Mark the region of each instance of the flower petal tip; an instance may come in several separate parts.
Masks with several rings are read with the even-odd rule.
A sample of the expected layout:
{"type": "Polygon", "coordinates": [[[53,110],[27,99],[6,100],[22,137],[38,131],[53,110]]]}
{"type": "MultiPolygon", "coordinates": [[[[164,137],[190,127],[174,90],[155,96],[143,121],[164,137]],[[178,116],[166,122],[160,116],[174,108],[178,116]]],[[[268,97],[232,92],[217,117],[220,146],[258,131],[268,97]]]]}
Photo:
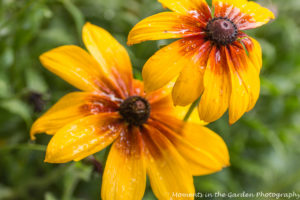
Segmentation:
{"type": "Polygon", "coordinates": [[[85,29],[90,27],[94,25],[93,24],[89,22],[86,22],[83,27],[82,29],[85,29]]]}
{"type": "Polygon", "coordinates": [[[35,133],[34,132],[30,132],[30,139],[34,141],[35,139],[36,141],[35,133]]]}
{"type": "Polygon", "coordinates": [[[51,164],[60,163],[66,163],[58,159],[58,157],[53,154],[51,155],[49,155],[49,152],[48,154],[46,150],[46,155],[44,161],[46,163],[53,163],[51,164]]]}
{"type": "Polygon", "coordinates": [[[231,165],[230,161],[228,159],[228,163],[223,167],[226,168],[231,166],[231,165]]]}
{"type": "Polygon", "coordinates": [[[191,102],[189,101],[183,100],[178,96],[174,95],[174,92],[172,92],[173,105],[176,106],[182,106],[184,107],[190,105],[192,103],[193,103],[193,101],[191,102]]]}
{"type": "Polygon", "coordinates": [[[53,162],[52,162],[50,158],[49,159],[49,155],[48,157],[46,153],[46,156],[44,160],[45,163],[55,163],[53,162]]]}
{"type": "Polygon", "coordinates": [[[230,118],[229,116],[229,125],[231,126],[237,122],[241,117],[237,118],[230,118]]]}
{"type": "Polygon", "coordinates": [[[39,58],[40,62],[44,65],[43,66],[45,65],[43,64],[47,58],[48,56],[47,57],[48,53],[52,50],[48,51],[40,55],[39,58]]]}
{"type": "Polygon", "coordinates": [[[127,39],[127,43],[125,43],[129,46],[133,46],[131,45],[135,44],[133,39],[132,38],[132,30],[131,30],[128,35],[127,39]]]}
{"type": "Polygon", "coordinates": [[[34,123],[33,124],[30,130],[30,139],[32,140],[36,140],[36,139],[35,135],[39,132],[36,130],[36,122],[34,123]]]}
{"type": "Polygon", "coordinates": [[[133,42],[128,39],[127,43],[125,43],[129,46],[135,45],[134,44],[134,42],[133,42]]]}

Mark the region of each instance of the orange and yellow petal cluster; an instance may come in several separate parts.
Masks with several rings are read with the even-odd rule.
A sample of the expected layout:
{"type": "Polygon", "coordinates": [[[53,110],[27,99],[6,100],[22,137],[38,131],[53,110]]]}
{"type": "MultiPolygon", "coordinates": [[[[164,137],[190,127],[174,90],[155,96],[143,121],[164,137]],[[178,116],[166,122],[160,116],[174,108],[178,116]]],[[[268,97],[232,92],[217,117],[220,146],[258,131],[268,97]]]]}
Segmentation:
{"type": "MultiPolygon", "coordinates": [[[[195,112],[187,123],[182,121],[186,109],[181,107],[174,107],[171,95],[171,87],[167,86],[155,91],[145,94],[143,82],[133,79],[129,57],[124,47],[117,42],[109,33],[97,26],[87,23],[83,29],[83,40],[88,52],[76,46],[63,46],[44,53],[40,58],[42,63],[46,68],[77,88],[81,91],[68,94],[61,99],[32,125],[31,136],[33,140],[36,134],[44,132],[53,136],[47,148],[45,161],[52,163],[63,163],[71,161],[78,161],[105,148],[112,144],[105,167],[101,195],[104,200],[122,199],[126,200],[137,199],[142,199],[146,185],[146,175],[148,175],[153,191],[158,199],[169,199],[173,193],[194,193],[193,176],[208,174],[216,172],[229,165],[229,157],[226,145],[222,138],[195,120],[195,112]],[[138,96],[147,100],[152,108],[148,121],[140,126],[135,126],[129,123],[119,112],[120,106],[125,100],[133,96],[138,96]]],[[[193,67],[185,72],[193,74],[193,67]]],[[[179,78],[184,82],[186,77],[179,78]]],[[[190,199],[194,199],[191,195],[190,199]]]]}
{"type": "Polygon", "coordinates": [[[172,92],[174,104],[177,105],[185,106],[191,103],[201,96],[201,98],[198,109],[200,118],[208,123],[217,120],[229,109],[229,123],[233,124],[245,113],[253,108],[259,96],[260,84],[259,75],[262,64],[262,55],[261,48],[258,42],[241,31],[258,27],[263,25],[275,18],[271,11],[254,2],[246,0],[213,0],[214,16],[212,16],[211,11],[205,0],[159,0],[162,4],[174,12],[165,12],[154,15],[147,18],[138,23],[130,32],[128,38],[128,44],[130,45],[148,40],[154,40],[172,38],[182,38],[161,49],[147,61],[143,69],[143,75],[146,91],[153,91],[164,86],[178,76],[172,92]],[[236,29],[235,41],[225,45],[219,45],[207,37],[207,26],[213,19],[225,19],[231,22],[236,29]]]}

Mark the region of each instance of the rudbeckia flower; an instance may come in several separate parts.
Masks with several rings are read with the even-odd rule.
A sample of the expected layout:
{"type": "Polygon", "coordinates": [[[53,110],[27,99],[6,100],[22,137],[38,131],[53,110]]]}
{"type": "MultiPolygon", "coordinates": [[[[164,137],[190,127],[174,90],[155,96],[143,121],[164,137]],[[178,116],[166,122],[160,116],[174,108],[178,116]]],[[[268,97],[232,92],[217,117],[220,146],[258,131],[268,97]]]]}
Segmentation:
{"type": "MultiPolygon", "coordinates": [[[[83,40],[88,52],[76,46],[62,46],[45,53],[40,58],[42,64],[49,70],[82,91],[69,93],[61,99],[48,111],[33,124],[30,137],[35,138],[35,134],[44,132],[53,136],[50,141],[47,148],[45,162],[54,163],[63,163],[71,161],[78,161],[111,145],[104,172],[101,193],[102,199],[107,200],[121,199],[126,200],[135,200],[142,199],[146,184],[146,174],[148,175],[152,189],[158,199],[169,199],[175,193],[184,193],[190,195],[189,199],[195,199],[192,195],[195,191],[193,183],[193,175],[200,175],[209,174],[220,170],[224,167],[229,165],[229,157],[227,147],[219,135],[197,123],[191,121],[186,123],[181,120],[185,113],[184,108],[177,109],[173,105],[171,97],[171,90],[167,87],[150,93],[144,94],[143,82],[133,79],[130,60],[125,48],[118,43],[108,32],[97,26],[87,23],[83,29],[83,40]]],[[[180,199],[180,194],[176,195],[172,199],[180,199]]]]}
{"type": "Polygon", "coordinates": [[[246,112],[250,111],[254,106],[259,96],[260,86],[259,72],[262,66],[262,52],[259,43],[241,31],[255,28],[265,24],[275,17],[272,12],[256,3],[246,0],[213,0],[212,4],[215,12],[212,12],[205,0],[159,0],[163,5],[174,12],[164,12],[148,17],[137,24],[131,31],[128,38],[128,44],[130,45],[148,40],[154,40],[174,38],[183,38],[161,49],[147,61],[143,70],[143,75],[146,91],[152,91],[160,88],[179,75],[172,92],[174,104],[185,106],[202,96],[198,107],[200,118],[208,123],[219,119],[229,108],[229,123],[233,124],[246,112]]]}

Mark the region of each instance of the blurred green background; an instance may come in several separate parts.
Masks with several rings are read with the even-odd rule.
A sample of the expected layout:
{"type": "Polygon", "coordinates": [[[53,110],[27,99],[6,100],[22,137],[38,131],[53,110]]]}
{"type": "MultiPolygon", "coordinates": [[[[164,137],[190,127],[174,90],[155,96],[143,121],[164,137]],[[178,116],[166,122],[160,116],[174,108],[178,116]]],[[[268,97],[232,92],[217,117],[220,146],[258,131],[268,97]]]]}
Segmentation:
{"type": "MultiPolygon", "coordinates": [[[[124,45],[129,31],[139,20],[163,10],[162,6],[155,0],[0,0],[0,199],[17,200],[79,200],[100,199],[101,173],[95,170],[90,160],[57,165],[44,163],[45,149],[50,137],[46,135],[39,135],[35,142],[30,141],[29,130],[33,121],[65,94],[75,89],[42,67],[38,58],[41,53],[61,45],[72,44],[83,46],[81,38],[81,28],[85,22],[89,21],[106,29],[110,32],[124,45]]],[[[228,115],[209,126],[223,137],[228,145],[231,157],[231,166],[216,174],[200,177],[195,177],[195,186],[198,192],[259,192],[300,192],[300,65],[300,0],[265,0],[259,2],[276,12],[277,19],[271,23],[262,27],[247,32],[260,41],[263,49],[263,66],[261,76],[261,94],[255,109],[244,115],[242,119],[232,126],[228,126],[228,115]]],[[[162,46],[167,44],[171,41],[147,42],[130,47],[126,46],[132,60],[135,76],[139,79],[142,66],[149,57],[162,46]]],[[[144,199],[155,199],[148,183],[144,199]]],[[[98,160],[105,163],[105,151],[96,154],[98,160]]]]}

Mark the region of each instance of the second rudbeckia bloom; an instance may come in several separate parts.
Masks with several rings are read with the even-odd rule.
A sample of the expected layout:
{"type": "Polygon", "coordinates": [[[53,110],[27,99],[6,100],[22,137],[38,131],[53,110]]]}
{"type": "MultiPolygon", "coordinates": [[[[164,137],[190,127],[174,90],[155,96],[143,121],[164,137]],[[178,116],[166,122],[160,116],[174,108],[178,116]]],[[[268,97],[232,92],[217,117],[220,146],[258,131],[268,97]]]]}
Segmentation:
{"type": "Polygon", "coordinates": [[[133,44],[148,40],[154,40],[174,38],[183,38],[163,48],[148,60],[143,69],[143,76],[145,83],[145,90],[152,91],[164,86],[173,79],[178,76],[172,92],[174,104],[183,106],[191,103],[201,96],[199,107],[199,114],[201,119],[210,122],[214,121],[221,117],[229,107],[229,120],[230,124],[234,123],[246,112],[253,108],[259,96],[260,86],[259,74],[262,66],[262,54],[260,45],[256,40],[246,35],[242,30],[252,29],[267,23],[267,22],[275,17],[272,12],[256,3],[245,0],[213,0],[214,15],[205,0],[159,0],[164,6],[175,12],[165,12],[154,15],[143,20],[136,25],[129,34],[128,44],[133,44]]]}

